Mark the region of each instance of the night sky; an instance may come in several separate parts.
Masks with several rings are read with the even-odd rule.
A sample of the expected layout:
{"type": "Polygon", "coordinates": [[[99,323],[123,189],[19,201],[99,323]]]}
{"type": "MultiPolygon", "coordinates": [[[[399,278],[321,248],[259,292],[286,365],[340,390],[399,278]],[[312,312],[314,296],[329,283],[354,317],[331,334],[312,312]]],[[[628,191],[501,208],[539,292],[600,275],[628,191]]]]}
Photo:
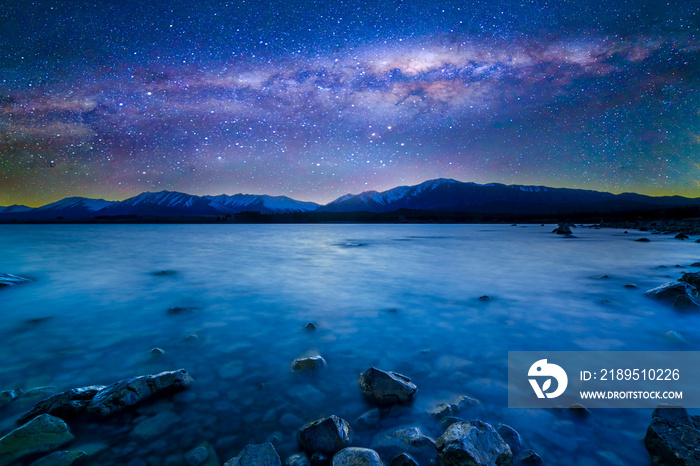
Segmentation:
{"type": "Polygon", "coordinates": [[[18,203],[36,206],[74,195],[116,200],[146,191],[175,190],[195,194],[246,193],[279,195],[325,203],[345,193],[386,189],[439,177],[482,183],[533,184],[658,195],[678,194],[700,198],[700,6],[699,0],[657,1],[592,0],[468,1],[434,1],[290,0],[248,1],[54,2],[9,0],[0,11],[0,206],[18,203]]]}

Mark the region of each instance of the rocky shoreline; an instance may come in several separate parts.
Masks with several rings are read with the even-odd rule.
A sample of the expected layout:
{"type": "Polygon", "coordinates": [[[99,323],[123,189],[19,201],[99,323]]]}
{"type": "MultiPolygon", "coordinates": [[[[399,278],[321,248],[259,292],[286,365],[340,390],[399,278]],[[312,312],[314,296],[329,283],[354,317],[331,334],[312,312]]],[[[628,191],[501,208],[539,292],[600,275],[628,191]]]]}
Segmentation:
{"type": "Polygon", "coordinates": [[[633,230],[648,231],[655,234],[668,234],[692,236],[696,236],[700,235],[700,218],[689,218],[679,220],[669,219],[649,220],[645,220],[618,222],[605,222],[594,225],[594,227],[601,228],[611,228],[627,230],[633,230]]]}

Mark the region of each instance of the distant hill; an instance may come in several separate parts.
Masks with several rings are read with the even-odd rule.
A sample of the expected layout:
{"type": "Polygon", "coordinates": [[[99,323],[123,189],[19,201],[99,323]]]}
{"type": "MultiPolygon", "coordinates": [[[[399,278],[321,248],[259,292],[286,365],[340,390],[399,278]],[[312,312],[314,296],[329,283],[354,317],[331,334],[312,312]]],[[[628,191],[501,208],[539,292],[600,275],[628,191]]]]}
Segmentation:
{"type": "Polygon", "coordinates": [[[541,215],[550,216],[589,213],[641,212],[668,209],[700,209],[700,198],[687,198],[678,196],[654,197],[631,193],[615,194],[597,191],[539,186],[507,185],[494,183],[479,184],[448,179],[434,179],[412,186],[401,186],[383,192],[369,191],[358,194],[347,194],[323,206],[310,202],[299,201],[283,196],[239,194],[232,195],[200,196],[170,191],[146,192],[122,201],[70,197],[38,208],[19,206],[0,207],[0,221],[107,218],[149,216],[179,217],[196,216],[215,216],[253,212],[264,214],[285,214],[314,213],[315,218],[323,218],[324,214],[339,214],[353,212],[387,213],[402,210],[432,212],[456,212],[522,216],[527,215],[541,215]]]}

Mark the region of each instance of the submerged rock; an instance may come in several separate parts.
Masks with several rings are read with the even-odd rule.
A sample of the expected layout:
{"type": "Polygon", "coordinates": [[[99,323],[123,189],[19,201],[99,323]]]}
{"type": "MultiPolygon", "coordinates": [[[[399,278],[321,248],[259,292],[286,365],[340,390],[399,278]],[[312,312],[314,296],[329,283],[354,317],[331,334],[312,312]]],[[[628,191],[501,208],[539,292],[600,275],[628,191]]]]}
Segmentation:
{"type": "Polygon", "coordinates": [[[529,449],[522,452],[518,455],[518,462],[522,464],[529,465],[542,465],[543,461],[539,455],[533,450],[529,449]]]}
{"type": "Polygon", "coordinates": [[[659,405],[652,414],[652,421],[647,430],[644,442],[646,448],[654,465],[674,465],[687,466],[700,464],[700,433],[698,420],[690,417],[683,407],[669,405],[659,405]]]}
{"type": "Polygon", "coordinates": [[[303,327],[307,330],[311,331],[316,330],[317,326],[314,322],[309,322],[303,327]]]}
{"type": "Polygon", "coordinates": [[[324,358],[320,355],[310,356],[311,357],[298,358],[293,361],[291,365],[292,370],[296,372],[300,372],[313,371],[320,369],[326,366],[327,364],[324,358]]]}
{"type": "Polygon", "coordinates": [[[510,448],[512,453],[516,454],[520,452],[522,448],[522,439],[520,435],[516,430],[509,426],[504,424],[500,424],[496,430],[503,440],[507,443],[510,448]]]}
{"type": "Polygon", "coordinates": [[[479,303],[480,302],[487,303],[492,301],[492,299],[487,295],[483,295],[478,298],[479,303]]]}
{"type": "Polygon", "coordinates": [[[12,390],[6,390],[0,391],[0,409],[8,405],[20,397],[23,393],[21,389],[16,389],[12,390]]]}
{"type": "Polygon", "coordinates": [[[372,447],[381,452],[391,455],[395,455],[404,452],[412,453],[422,457],[429,458],[434,457],[436,453],[436,445],[433,439],[423,434],[421,430],[417,427],[410,427],[382,432],[376,435],[372,442],[372,447]]]}
{"type": "Polygon", "coordinates": [[[31,466],[69,466],[81,464],[86,464],[88,456],[84,451],[57,451],[32,463],[31,466]]]}
{"type": "Polygon", "coordinates": [[[332,459],[332,466],[383,466],[381,459],[376,451],[366,448],[348,447],[341,450],[334,455],[332,459]]]}
{"type": "Polygon", "coordinates": [[[637,242],[649,242],[651,241],[647,238],[640,238],[633,241],[637,242]]]}
{"type": "Polygon", "coordinates": [[[41,414],[51,414],[62,418],[69,419],[84,412],[86,408],[96,394],[105,388],[104,386],[89,386],[85,387],[71,389],[54,395],[44,400],[37,403],[26,413],[19,418],[17,424],[23,424],[41,414]]]}
{"type": "Polygon", "coordinates": [[[201,465],[205,463],[209,457],[209,452],[207,448],[203,446],[198,446],[189,453],[186,457],[186,466],[197,466],[201,465]]]}
{"type": "Polygon", "coordinates": [[[89,413],[106,416],[122,410],[157,395],[175,391],[184,388],[194,381],[184,369],[164,372],[158,374],[128,378],[108,386],[97,393],[86,408],[89,413]]]}
{"type": "Polygon", "coordinates": [[[440,403],[429,410],[429,413],[439,418],[451,416],[455,416],[464,409],[479,404],[479,401],[466,395],[458,396],[457,399],[451,403],[440,403]]]}
{"type": "Polygon", "coordinates": [[[303,450],[310,454],[319,453],[330,456],[342,449],[350,445],[352,434],[350,426],[346,421],[335,415],[330,416],[304,425],[298,432],[298,441],[303,450]]]}
{"type": "Polygon", "coordinates": [[[18,276],[10,274],[0,273],[0,288],[17,285],[30,282],[32,280],[18,276]]]}
{"type": "Polygon", "coordinates": [[[371,400],[379,404],[392,404],[406,402],[412,399],[417,390],[416,385],[412,383],[410,378],[394,372],[388,372],[372,367],[359,376],[359,384],[365,395],[371,400]]]}
{"type": "Polygon", "coordinates": [[[355,425],[362,428],[369,429],[373,428],[378,426],[380,422],[380,411],[377,407],[360,415],[355,421],[355,425]]]}
{"type": "Polygon", "coordinates": [[[14,430],[0,439],[0,466],[6,466],[14,463],[19,459],[28,455],[51,451],[73,440],[73,436],[65,422],[59,418],[47,414],[43,414],[14,430]]]}
{"type": "Polygon", "coordinates": [[[311,463],[306,455],[302,453],[296,453],[286,458],[285,462],[285,466],[311,466],[311,463]]]}
{"type": "Polygon", "coordinates": [[[684,282],[670,282],[645,292],[644,295],[652,298],[669,302],[674,304],[674,306],[681,307],[687,304],[691,306],[696,305],[700,306],[700,304],[695,302],[695,298],[697,295],[697,289],[693,286],[684,282]]]}
{"type": "Polygon", "coordinates": [[[437,440],[438,459],[446,466],[494,466],[511,465],[513,461],[513,455],[508,445],[491,425],[478,420],[454,424],[437,440]]]}
{"type": "Polygon", "coordinates": [[[269,443],[262,444],[248,444],[239,454],[239,455],[224,463],[224,466],[282,466],[280,458],[273,445],[269,443]]]}
{"type": "Polygon", "coordinates": [[[167,310],[167,314],[169,315],[173,315],[191,313],[193,310],[193,308],[187,307],[172,307],[167,310]]]}
{"type": "Polygon", "coordinates": [[[410,455],[407,453],[401,453],[393,458],[390,463],[390,466],[418,466],[418,462],[410,455]]]}
{"type": "Polygon", "coordinates": [[[138,423],[132,431],[131,435],[141,438],[149,438],[161,435],[168,431],[171,426],[180,422],[182,418],[171,411],[163,411],[152,417],[147,418],[138,423]]]}
{"type": "Polygon", "coordinates": [[[683,233],[679,233],[673,238],[683,240],[689,239],[689,236],[683,233]]]}
{"type": "Polygon", "coordinates": [[[664,337],[668,342],[676,344],[681,344],[685,345],[688,344],[687,342],[681,333],[676,331],[667,331],[664,335],[664,337]]]}

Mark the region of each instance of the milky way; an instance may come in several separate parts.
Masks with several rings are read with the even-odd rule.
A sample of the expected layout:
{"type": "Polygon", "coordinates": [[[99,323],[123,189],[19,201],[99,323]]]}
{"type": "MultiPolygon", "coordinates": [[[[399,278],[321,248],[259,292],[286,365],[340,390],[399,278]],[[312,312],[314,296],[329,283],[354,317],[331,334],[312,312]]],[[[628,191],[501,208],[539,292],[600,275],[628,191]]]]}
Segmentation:
{"type": "Polygon", "coordinates": [[[120,199],[148,190],[178,190],[195,194],[262,193],[326,202],[347,192],[389,188],[442,176],[466,181],[538,184],[602,190],[700,196],[700,46],[697,35],[700,13],[696,2],[662,5],[651,2],[441,2],[437,1],[395,2],[184,2],[178,1],[129,7],[118,3],[15,3],[2,13],[0,28],[0,205],[19,203],[37,205],[71,195],[120,199]]]}

